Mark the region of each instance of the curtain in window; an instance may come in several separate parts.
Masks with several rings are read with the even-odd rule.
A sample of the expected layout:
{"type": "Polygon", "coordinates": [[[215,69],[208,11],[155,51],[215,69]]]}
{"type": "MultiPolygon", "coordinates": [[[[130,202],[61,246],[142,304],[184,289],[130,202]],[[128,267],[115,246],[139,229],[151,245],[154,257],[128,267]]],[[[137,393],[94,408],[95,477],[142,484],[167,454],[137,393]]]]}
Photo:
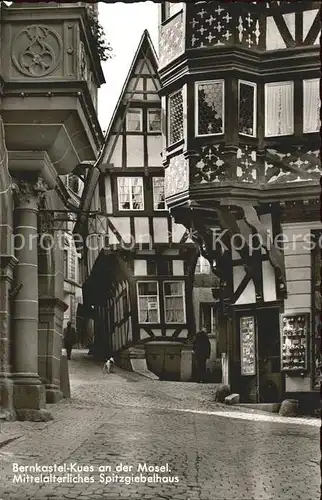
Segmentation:
{"type": "Polygon", "coordinates": [[[293,134],[294,111],[293,106],[294,106],[293,99],[293,82],[284,82],[280,83],[266,84],[265,89],[266,96],[265,115],[265,135],[270,136],[289,135],[293,134]]]}
{"type": "Polygon", "coordinates": [[[142,209],[143,207],[143,191],[142,178],[132,178],[132,196],[133,208],[136,209],[142,209]]]}
{"type": "Polygon", "coordinates": [[[185,323],[184,303],[183,284],[180,282],[173,282],[169,283],[164,283],[164,292],[165,314],[165,323],[185,323]]]}
{"type": "Polygon", "coordinates": [[[306,133],[314,132],[318,132],[320,128],[320,107],[319,84],[319,79],[312,79],[308,80],[303,80],[303,114],[304,112],[303,121],[303,132],[306,133]]]}
{"type": "Polygon", "coordinates": [[[159,315],[158,292],[158,287],[156,282],[146,282],[138,284],[138,295],[139,317],[139,323],[159,323],[159,315]]]}

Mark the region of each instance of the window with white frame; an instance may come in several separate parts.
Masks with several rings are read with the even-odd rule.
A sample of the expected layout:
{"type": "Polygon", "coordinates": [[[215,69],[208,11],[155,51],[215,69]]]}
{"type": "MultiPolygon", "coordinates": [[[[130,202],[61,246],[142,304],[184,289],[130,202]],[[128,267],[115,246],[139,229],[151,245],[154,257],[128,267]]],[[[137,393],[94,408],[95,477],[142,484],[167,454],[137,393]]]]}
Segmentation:
{"type": "Polygon", "coordinates": [[[278,136],[292,135],[294,132],[294,85],[293,81],[288,81],[284,82],[274,82],[265,84],[265,136],[269,137],[278,136]]]}
{"type": "Polygon", "coordinates": [[[152,110],[148,110],[148,117],[147,122],[148,132],[161,132],[161,110],[159,109],[154,109],[152,110]]]}
{"type": "Polygon", "coordinates": [[[160,321],[159,294],[158,281],[142,281],[137,283],[138,308],[139,316],[139,323],[159,323],[160,321]]]}
{"type": "Polygon", "coordinates": [[[185,300],[185,285],[183,281],[165,281],[164,284],[164,303],[165,319],[165,323],[186,323],[185,300]]]}
{"type": "Polygon", "coordinates": [[[316,78],[312,79],[303,80],[303,132],[308,133],[319,132],[321,123],[320,120],[320,78],[316,78]]]}
{"type": "Polygon", "coordinates": [[[118,177],[118,200],[119,210],[144,210],[144,200],[143,181],[143,177],[118,177]]]}
{"type": "Polygon", "coordinates": [[[210,274],[211,270],[210,264],[208,260],[202,256],[199,256],[199,257],[196,264],[195,270],[195,274],[210,274]]]}
{"type": "Polygon", "coordinates": [[[164,210],[166,209],[165,200],[164,181],[164,177],[153,177],[153,204],[154,210],[164,210]]]}
{"type": "Polygon", "coordinates": [[[142,109],[138,109],[130,108],[127,113],[126,118],[126,131],[129,132],[140,132],[143,130],[142,109]]]}
{"type": "Polygon", "coordinates": [[[195,82],[195,132],[197,136],[219,135],[224,133],[224,80],[211,80],[213,81],[195,82]]]}
{"type": "Polygon", "coordinates": [[[247,136],[256,137],[256,118],[257,86],[255,83],[239,80],[238,83],[238,119],[239,133],[247,136]]]}
{"type": "Polygon", "coordinates": [[[183,97],[182,90],[179,90],[168,97],[168,141],[169,145],[171,145],[182,140],[184,136],[183,121],[183,97]]]}

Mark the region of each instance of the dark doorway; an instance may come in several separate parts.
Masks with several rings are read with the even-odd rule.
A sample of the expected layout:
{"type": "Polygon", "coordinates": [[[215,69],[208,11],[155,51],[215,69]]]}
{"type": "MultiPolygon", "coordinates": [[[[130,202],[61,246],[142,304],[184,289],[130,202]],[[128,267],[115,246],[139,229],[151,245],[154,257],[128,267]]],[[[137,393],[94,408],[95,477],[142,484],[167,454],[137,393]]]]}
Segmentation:
{"type": "Polygon", "coordinates": [[[279,308],[269,308],[258,311],[257,317],[258,337],[258,365],[259,375],[258,379],[259,385],[259,396],[260,402],[271,403],[280,401],[282,393],[282,382],[280,356],[280,329],[279,308]]]}

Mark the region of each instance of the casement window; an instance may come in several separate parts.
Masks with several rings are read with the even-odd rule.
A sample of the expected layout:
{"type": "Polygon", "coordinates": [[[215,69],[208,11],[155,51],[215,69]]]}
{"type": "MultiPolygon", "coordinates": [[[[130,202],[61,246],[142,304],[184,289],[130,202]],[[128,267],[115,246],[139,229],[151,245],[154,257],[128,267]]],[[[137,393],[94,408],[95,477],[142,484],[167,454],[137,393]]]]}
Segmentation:
{"type": "Polygon", "coordinates": [[[257,102],[257,84],[240,80],[238,82],[238,120],[239,134],[248,136],[252,137],[256,137],[256,130],[257,122],[256,118],[257,108],[256,104],[257,102]]]}
{"type": "Polygon", "coordinates": [[[126,131],[129,132],[142,132],[143,128],[142,109],[138,109],[130,108],[127,113],[126,118],[126,131]]]}
{"type": "Polygon", "coordinates": [[[158,281],[142,281],[137,283],[138,308],[139,318],[139,323],[160,323],[159,293],[158,281]]]}
{"type": "Polygon", "coordinates": [[[165,323],[186,323],[185,300],[185,287],[183,281],[168,281],[164,283],[164,303],[165,319],[165,323]]]}
{"type": "Polygon", "coordinates": [[[154,261],[147,261],[147,275],[150,276],[157,276],[158,273],[157,268],[157,263],[154,261]]]}
{"type": "Polygon", "coordinates": [[[213,81],[195,82],[195,132],[196,136],[220,135],[224,133],[224,80],[211,80],[213,81]]]}
{"type": "Polygon", "coordinates": [[[118,177],[118,200],[119,210],[144,210],[144,200],[143,181],[143,177],[118,177]]]}
{"type": "Polygon", "coordinates": [[[174,93],[168,97],[168,144],[172,145],[182,140],[184,136],[183,121],[183,98],[182,89],[174,93]]]}
{"type": "Polygon", "coordinates": [[[164,179],[164,177],[153,177],[153,206],[154,210],[164,210],[166,209],[165,200],[164,179]]]}
{"type": "Polygon", "coordinates": [[[195,274],[209,274],[211,273],[211,269],[210,264],[208,260],[202,256],[200,256],[197,261],[195,269],[195,274]]]}
{"type": "Polygon", "coordinates": [[[288,81],[286,82],[274,82],[265,84],[265,136],[268,137],[292,135],[294,131],[294,85],[292,81],[288,81]]]}
{"type": "Polygon", "coordinates": [[[148,110],[147,120],[147,124],[148,132],[161,132],[161,110],[159,109],[155,109],[151,110],[148,110]]]}
{"type": "Polygon", "coordinates": [[[320,78],[311,79],[303,80],[303,133],[310,133],[319,132],[321,123],[320,120],[320,78]]]}

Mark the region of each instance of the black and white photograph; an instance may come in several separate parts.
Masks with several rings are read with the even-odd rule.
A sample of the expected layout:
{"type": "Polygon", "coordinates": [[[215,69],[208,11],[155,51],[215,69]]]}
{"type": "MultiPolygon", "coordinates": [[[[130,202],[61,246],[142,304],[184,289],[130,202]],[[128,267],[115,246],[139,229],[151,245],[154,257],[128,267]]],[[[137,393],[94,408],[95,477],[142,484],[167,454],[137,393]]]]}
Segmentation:
{"type": "Polygon", "coordinates": [[[0,2],[0,500],[321,500],[320,446],[322,361],[321,268],[322,240],[321,173],[321,3],[317,1],[135,1],[15,1],[0,2]]]}

